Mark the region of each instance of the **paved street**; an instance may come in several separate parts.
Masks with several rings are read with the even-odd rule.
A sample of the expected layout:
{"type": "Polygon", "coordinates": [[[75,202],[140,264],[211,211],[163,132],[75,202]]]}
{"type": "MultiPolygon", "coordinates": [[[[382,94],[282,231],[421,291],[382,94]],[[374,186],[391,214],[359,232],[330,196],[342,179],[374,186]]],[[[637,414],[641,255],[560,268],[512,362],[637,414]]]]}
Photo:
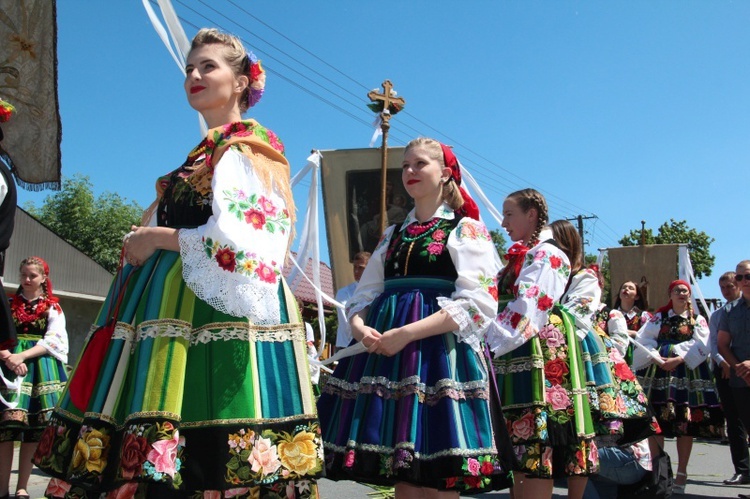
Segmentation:
{"type": "MultiPolygon", "coordinates": [[[[717,444],[696,441],[688,468],[689,475],[687,492],[683,497],[687,499],[702,497],[736,497],[740,493],[750,494],[750,486],[733,487],[723,486],[722,481],[732,475],[733,471],[728,446],[717,444]]],[[[323,479],[320,483],[321,498],[367,499],[372,498],[373,489],[356,483],[348,482],[335,482],[323,479]]],[[[40,473],[35,470],[31,480],[29,491],[32,499],[43,497],[47,479],[40,473]]],[[[674,471],[676,470],[677,460],[674,440],[667,439],[666,444],[666,449],[672,459],[674,471]]],[[[474,497],[503,499],[510,496],[506,491],[481,495],[474,497]]],[[[566,489],[555,487],[555,497],[566,497],[566,489]]],[[[11,491],[15,490],[16,473],[11,477],[11,491]]]]}

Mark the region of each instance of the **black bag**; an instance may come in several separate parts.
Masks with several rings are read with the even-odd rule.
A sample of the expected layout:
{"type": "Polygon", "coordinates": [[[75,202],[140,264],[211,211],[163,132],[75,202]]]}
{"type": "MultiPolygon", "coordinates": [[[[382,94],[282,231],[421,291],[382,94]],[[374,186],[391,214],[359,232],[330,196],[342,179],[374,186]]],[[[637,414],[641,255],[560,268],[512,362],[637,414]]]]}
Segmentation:
{"type": "Polygon", "coordinates": [[[662,499],[672,497],[673,481],[673,476],[670,457],[660,448],[660,455],[652,459],[652,464],[653,470],[646,474],[642,480],[634,484],[618,486],[618,499],[624,499],[636,498],[641,499],[662,499]]]}

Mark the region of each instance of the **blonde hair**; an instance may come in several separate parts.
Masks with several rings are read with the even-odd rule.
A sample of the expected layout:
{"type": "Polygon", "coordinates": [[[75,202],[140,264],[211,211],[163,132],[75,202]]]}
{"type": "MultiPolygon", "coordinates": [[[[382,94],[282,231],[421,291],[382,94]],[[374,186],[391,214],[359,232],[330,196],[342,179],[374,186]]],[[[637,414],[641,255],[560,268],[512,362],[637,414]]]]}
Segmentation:
{"type": "Polygon", "coordinates": [[[548,208],[545,197],[536,190],[531,188],[516,191],[508,195],[506,199],[514,201],[521,209],[525,214],[532,208],[537,209],[537,226],[529,241],[529,245],[537,241],[541,232],[548,222],[548,208]]]}
{"type": "MultiPolygon", "coordinates": [[[[434,139],[425,137],[419,137],[410,141],[405,147],[404,154],[414,147],[421,147],[425,149],[431,159],[437,160],[441,168],[446,168],[443,151],[440,142],[434,139]]],[[[442,199],[452,210],[456,211],[462,208],[464,203],[464,199],[460,192],[459,187],[451,176],[450,180],[442,184],[442,199]]]]}
{"type": "Polygon", "coordinates": [[[227,33],[222,32],[214,28],[201,28],[193,39],[191,45],[190,52],[201,46],[213,44],[218,44],[224,47],[223,53],[225,62],[229,65],[236,77],[243,76],[248,76],[248,84],[239,99],[239,108],[241,113],[245,112],[249,109],[248,100],[250,89],[249,63],[247,51],[238,37],[227,33]]]}

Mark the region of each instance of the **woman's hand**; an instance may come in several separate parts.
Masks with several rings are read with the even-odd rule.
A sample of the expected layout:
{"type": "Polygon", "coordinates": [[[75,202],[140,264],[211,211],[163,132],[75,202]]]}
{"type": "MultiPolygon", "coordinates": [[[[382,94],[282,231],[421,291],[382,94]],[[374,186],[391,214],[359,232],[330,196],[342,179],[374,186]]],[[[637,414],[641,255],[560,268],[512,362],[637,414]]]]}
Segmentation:
{"type": "Polygon", "coordinates": [[[156,248],[153,238],[149,237],[149,228],[136,226],[131,226],[131,232],[124,237],[125,260],[133,266],[137,266],[141,265],[155,252],[156,248]]]}
{"type": "Polygon", "coordinates": [[[389,330],[382,334],[380,338],[372,347],[367,349],[369,352],[387,356],[392,356],[401,351],[406,345],[412,341],[411,335],[405,327],[400,327],[389,330]]]}
{"type": "Polygon", "coordinates": [[[359,320],[360,321],[353,321],[350,324],[352,333],[352,337],[361,342],[367,347],[369,352],[370,347],[377,342],[381,335],[377,330],[368,326],[364,325],[363,321],[359,320]]]}
{"type": "Polygon", "coordinates": [[[668,371],[672,371],[677,368],[681,364],[685,361],[680,357],[676,357],[666,358],[662,357],[664,363],[659,366],[662,370],[668,371]]]}
{"type": "Polygon", "coordinates": [[[16,353],[12,354],[5,359],[5,363],[7,367],[15,372],[18,367],[22,365],[25,367],[25,359],[22,353],[16,353]]]}
{"type": "Polygon", "coordinates": [[[25,376],[28,372],[28,368],[25,363],[21,363],[18,367],[13,370],[14,374],[18,376],[25,376]]]}

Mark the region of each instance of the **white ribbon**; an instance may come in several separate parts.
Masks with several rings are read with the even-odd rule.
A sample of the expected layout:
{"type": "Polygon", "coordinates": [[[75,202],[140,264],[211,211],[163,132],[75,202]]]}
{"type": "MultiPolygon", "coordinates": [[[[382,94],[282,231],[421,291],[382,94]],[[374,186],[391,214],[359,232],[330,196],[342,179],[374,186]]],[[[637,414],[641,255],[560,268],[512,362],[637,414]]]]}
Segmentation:
{"type": "Polygon", "coordinates": [[[661,356],[656,351],[646,347],[628,335],[628,340],[636,347],[644,352],[652,358],[657,364],[661,365],[665,363],[661,356]]]}
{"type": "MultiPolygon", "coordinates": [[[[162,15],[167,25],[166,30],[151,6],[149,0],[142,0],[143,5],[155,30],[167,49],[183,75],[185,74],[186,59],[190,49],[190,43],[172,5],[170,0],[157,0],[162,15]],[[170,44],[170,37],[172,41],[170,44]]],[[[199,124],[201,131],[201,136],[205,136],[208,130],[206,122],[199,113],[199,124]]]]}
{"type": "Polygon", "coordinates": [[[374,147],[376,141],[377,141],[378,137],[382,136],[382,127],[381,129],[382,119],[380,115],[381,114],[377,114],[375,121],[374,119],[373,125],[375,128],[368,147],[374,147]]]}
{"type": "MultiPolygon", "coordinates": [[[[503,219],[502,215],[495,207],[489,199],[484,193],[480,186],[464,165],[459,162],[459,166],[463,180],[467,185],[463,187],[471,196],[481,201],[491,215],[499,225],[502,225],[503,219]],[[476,192],[476,194],[471,193],[470,188],[476,192]]],[[[504,267],[500,256],[495,250],[494,254],[494,258],[499,267],[504,267]]]]}
{"type": "Polygon", "coordinates": [[[341,305],[322,291],[320,283],[320,249],[318,203],[318,196],[319,174],[322,155],[319,151],[314,151],[307,159],[307,165],[295,175],[291,182],[294,187],[305,175],[310,174],[311,180],[303,228],[299,238],[300,242],[296,259],[290,256],[294,266],[288,277],[290,288],[294,291],[298,285],[298,279],[300,274],[314,286],[318,313],[318,323],[321,334],[321,340],[320,347],[317,351],[318,357],[322,354],[322,350],[326,342],[326,330],[323,303],[323,298],[333,303],[341,305]],[[311,282],[304,270],[297,262],[303,262],[306,269],[307,261],[311,260],[313,278],[311,282]]]}
{"type": "Polygon", "coordinates": [[[5,385],[10,391],[15,393],[15,401],[11,402],[5,399],[0,391],[0,401],[5,405],[5,409],[15,409],[18,405],[20,398],[22,382],[25,376],[22,377],[18,376],[12,381],[8,379],[3,375],[2,370],[0,370],[0,377],[5,385]]]}
{"type": "Polygon", "coordinates": [[[325,366],[338,361],[344,358],[356,355],[362,353],[367,352],[367,348],[362,342],[358,342],[348,347],[338,351],[336,354],[323,361],[316,359],[311,360],[311,363],[321,366],[325,366]]]}

